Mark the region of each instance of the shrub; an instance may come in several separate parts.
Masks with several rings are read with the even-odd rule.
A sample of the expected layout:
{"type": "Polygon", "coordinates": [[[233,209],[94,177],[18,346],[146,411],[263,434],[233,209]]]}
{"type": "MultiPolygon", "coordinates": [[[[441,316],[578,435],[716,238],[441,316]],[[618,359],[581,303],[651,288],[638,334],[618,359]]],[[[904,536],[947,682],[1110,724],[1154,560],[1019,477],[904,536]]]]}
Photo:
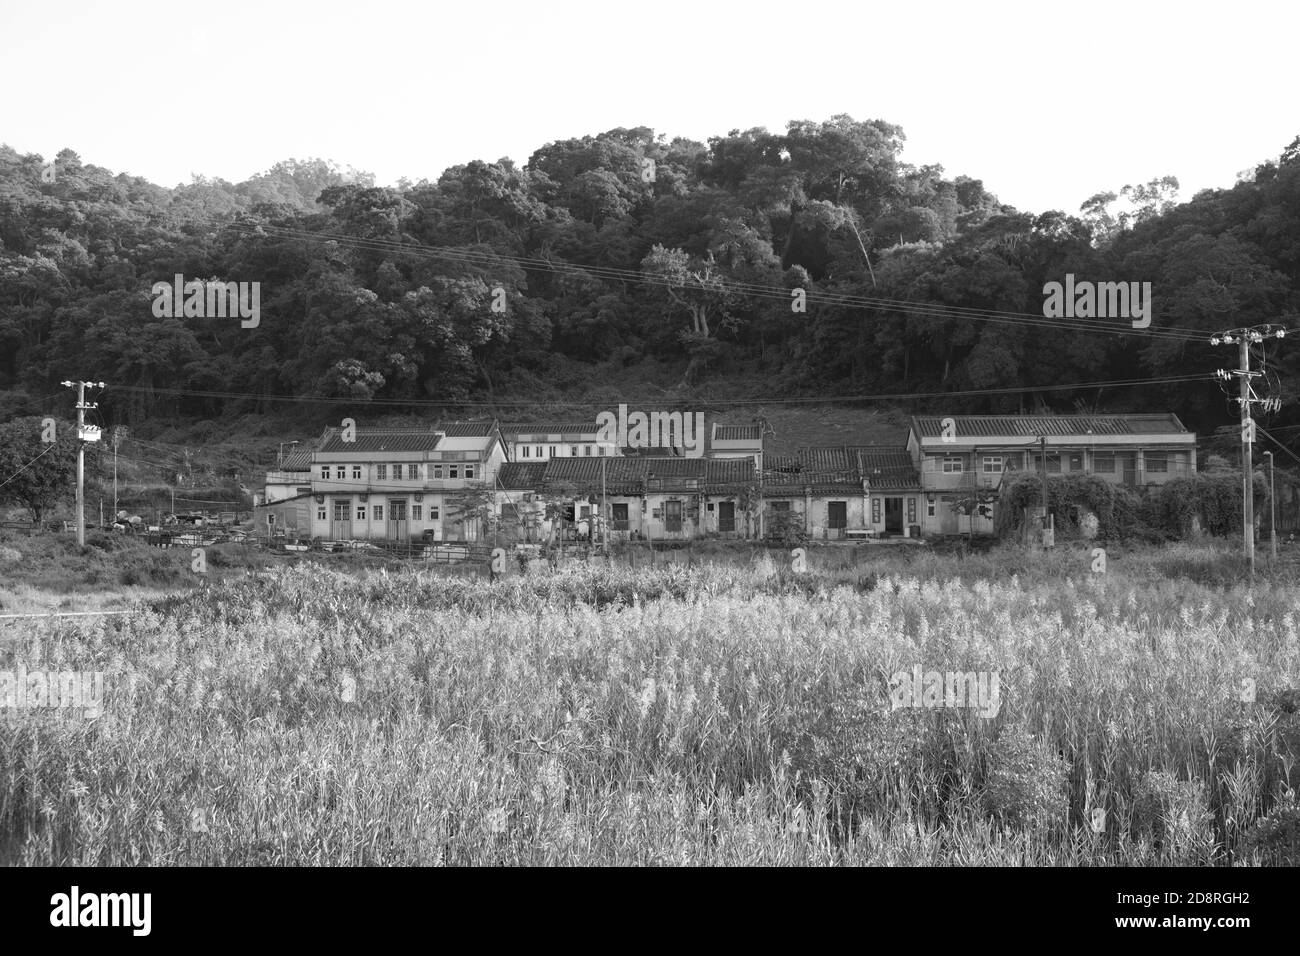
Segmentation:
{"type": "Polygon", "coordinates": [[[1056,751],[1041,744],[1021,725],[1008,725],[1002,729],[989,756],[989,768],[984,787],[985,808],[989,814],[1003,824],[1014,827],[1034,827],[1048,825],[1063,820],[1067,807],[1065,786],[1069,766],[1056,751]]]}

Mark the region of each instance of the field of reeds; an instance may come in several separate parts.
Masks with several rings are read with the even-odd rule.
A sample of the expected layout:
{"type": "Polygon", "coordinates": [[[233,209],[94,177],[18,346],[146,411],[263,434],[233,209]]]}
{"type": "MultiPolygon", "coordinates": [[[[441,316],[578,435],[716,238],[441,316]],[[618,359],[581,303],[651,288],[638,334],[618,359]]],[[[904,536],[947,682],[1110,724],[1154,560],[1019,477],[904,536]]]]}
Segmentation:
{"type": "Polygon", "coordinates": [[[1090,573],[1087,550],[961,557],[884,551],[857,565],[810,549],[807,573],[795,574],[781,551],[740,566],[574,568],[489,581],[425,570],[347,571],[312,565],[249,571],[114,619],[33,622],[0,631],[0,669],[103,671],[105,697],[98,717],[50,709],[0,710],[0,863],[98,865],[562,864],[1235,865],[1300,863],[1300,713],[1300,586],[1290,574],[1245,585],[1231,553],[1184,546],[1111,555],[1106,573],[1090,573]],[[999,674],[1001,707],[993,717],[962,707],[890,707],[889,676],[913,669],[999,674]]]}

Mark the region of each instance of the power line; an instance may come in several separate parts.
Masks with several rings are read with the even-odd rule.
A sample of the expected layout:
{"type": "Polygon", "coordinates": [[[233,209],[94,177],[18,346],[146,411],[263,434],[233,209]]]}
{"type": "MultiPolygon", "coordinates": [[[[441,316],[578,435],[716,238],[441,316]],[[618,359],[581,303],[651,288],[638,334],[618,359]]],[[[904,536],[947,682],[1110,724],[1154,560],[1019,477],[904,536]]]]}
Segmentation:
{"type": "MultiPolygon", "coordinates": [[[[609,266],[579,265],[545,258],[518,256],[496,252],[486,253],[460,248],[428,246],[424,244],[319,232],[260,223],[252,225],[191,214],[181,218],[216,226],[247,230],[255,235],[295,241],[332,243],[356,250],[376,252],[397,252],[429,259],[447,259],[464,263],[489,266],[510,263],[528,271],[547,271],[678,289],[683,284],[668,277],[609,266]]],[[[902,313],[940,319],[966,318],[975,321],[1001,322],[1045,329],[1128,335],[1136,333],[1130,328],[1100,325],[1025,313],[859,296],[829,292],[817,292],[809,296],[833,306],[902,313]]],[[[792,290],[727,279],[710,278],[716,290],[720,292],[790,301],[792,290]]],[[[1203,339],[1204,331],[1171,327],[1143,329],[1142,334],[1149,337],[1187,342],[1203,339]]]]}
{"type": "Polygon", "coordinates": [[[6,485],[47,453],[55,448],[56,444],[50,443],[41,453],[18,469],[18,470],[0,483],[0,487],[6,485]]]}
{"type": "MultiPolygon", "coordinates": [[[[1135,379],[1069,384],[1037,385],[930,392],[906,392],[840,396],[819,396],[803,398],[722,399],[699,399],[692,403],[709,407],[838,404],[869,401],[892,401],[1077,390],[1096,388],[1117,388],[1210,381],[1210,373],[1135,379]]],[[[370,399],[269,395],[255,393],[176,389],[115,385],[108,391],[143,392],[190,397],[255,400],[265,402],[303,403],[348,406],[381,406],[435,408],[478,408],[485,409],[519,407],[534,409],[588,408],[608,408],[609,402],[585,401],[501,401],[438,401],[418,399],[370,399]]],[[[626,399],[620,403],[630,405],[663,404],[662,399],[626,399]]],[[[677,399],[670,404],[689,404],[693,402],[677,399]]]]}

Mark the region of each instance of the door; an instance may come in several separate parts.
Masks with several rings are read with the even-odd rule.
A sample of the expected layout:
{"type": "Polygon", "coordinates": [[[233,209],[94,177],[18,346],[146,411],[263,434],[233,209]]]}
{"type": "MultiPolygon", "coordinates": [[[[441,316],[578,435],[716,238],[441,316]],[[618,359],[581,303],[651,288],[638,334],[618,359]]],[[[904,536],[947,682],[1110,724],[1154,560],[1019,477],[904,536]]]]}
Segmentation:
{"type": "Polygon", "coordinates": [[[675,533],[680,534],[682,530],[682,502],[678,500],[664,501],[664,524],[666,533],[675,533]]]}
{"type": "Polygon", "coordinates": [[[332,540],[347,540],[352,537],[351,522],[351,509],[352,505],[350,499],[334,499],[332,503],[332,516],[330,536],[332,540]]]}
{"type": "Polygon", "coordinates": [[[718,529],[720,533],[734,533],[735,529],[735,503],[731,501],[718,502],[718,529]]]}
{"type": "Polygon", "coordinates": [[[892,534],[902,534],[903,528],[903,497],[886,497],[885,502],[885,532],[892,534]]]}
{"type": "Polygon", "coordinates": [[[832,531],[831,537],[843,537],[847,524],[847,502],[841,501],[830,501],[827,506],[828,510],[828,528],[832,531]]]}
{"type": "Polygon", "coordinates": [[[409,527],[407,501],[403,499],[389,499],[388,522],[388,538],[397,541],[409,541],[409,527]]]}
{"type": "Polygon", "coordinates": [[[939,502],[940,532],[946,535],[954,535],[959,533],[959,518],[956,508],[956,500],[954,496],[942,496],[939,502]]]}

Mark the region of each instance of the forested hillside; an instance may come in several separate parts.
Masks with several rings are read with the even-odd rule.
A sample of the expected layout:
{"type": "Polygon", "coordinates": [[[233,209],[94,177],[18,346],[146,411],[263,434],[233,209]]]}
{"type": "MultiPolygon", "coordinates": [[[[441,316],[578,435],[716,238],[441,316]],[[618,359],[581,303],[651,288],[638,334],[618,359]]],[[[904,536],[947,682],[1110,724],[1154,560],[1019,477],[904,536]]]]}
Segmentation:
{"type": "MultiPolygon", "coordinates": [[[[102,409],[109,423],[131,423],[159,415],[204,418],[274,410],[284,397],[399,402],[612,400],[642,382],[669,400],[965,392],[941,403],[954,412],[1159,406],[1203,430],[1231,419],[1223,393],[1207,374],[1235,357],[1205,341],[1212,330],[1271,321],[1296,323],[1300,291],[1300,140],[1238,184],[1175,205],[1173,177],[1094,196],[1076,212],[1021,212],[1000,203],[980,181],[902,162],[903,130],[888,123],[837,116],[826,122],[792,122],[786,132],[734,131],[701,143],[625,128],[539,147],[524,166],[476,161],[446,170],[439,179],[376,188],[371,176],[319,160],[286,162],[240,185],[206,179],[169,189],[88,164],[67,149],[44,178],[41,159],[0,146],[0,418],[22,413],[67,377],[108,381],[102,409]],[[1100,281],[1151,281],[1155,319],[1146,331],[1114,319],[1079,319],[1070,330],[1042,321],[1043,285],[1068,273],[1100,281]],[[150,287],[175,276],[261,284],[261,323],[245,329],[237,319],[156,317],[150,287]],[[1139,379],[1157,383],[1136,388],[1047,390],[1043,387],[1139,379]],[[806,312],[791,309],[796,288],[806,291],[806,312]],[[1206,331],[1206,337],[1167,334],[1169,329],[1206,331]]],[[[1272,353],[1285,402],[1300,371],[1300,343],[1285,339],[1272,353]]]]}

